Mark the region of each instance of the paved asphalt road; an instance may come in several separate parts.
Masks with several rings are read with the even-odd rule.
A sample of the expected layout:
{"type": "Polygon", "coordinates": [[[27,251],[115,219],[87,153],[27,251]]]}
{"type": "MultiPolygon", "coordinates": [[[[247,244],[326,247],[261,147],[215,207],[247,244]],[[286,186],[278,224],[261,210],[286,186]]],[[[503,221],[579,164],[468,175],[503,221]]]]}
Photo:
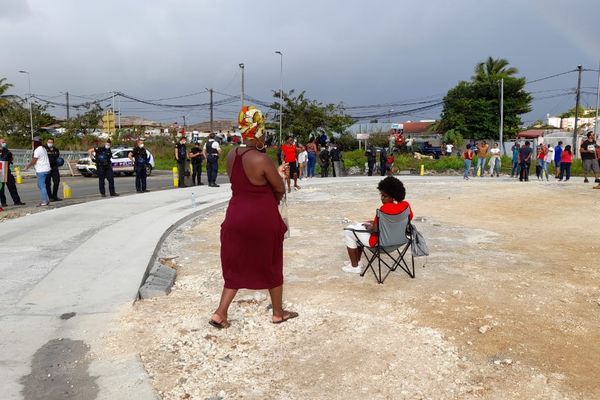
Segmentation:
{"type": "MultiPolygon", "coordinates": [[[[63,198],[63,182],[71,186],[72,190],[72,199],[77,202],[84,202],[99,199],[98,178],[94,177],[87,178],[82,176],[77,175],[73,177],[69,176],[62,176],[59,192],[59,198],[63,198]]],[[[22,201],[28,206],[37,204],[40,200],[39,191],[35,179],[31,178],[24,178],[22,184],[16,186],[22,201]]],[[[172,173],[165,171],[153,171],[152,176],[148,177],[147,184],[147,189],[151,191],[173,189],[172,173]]],[[[135,176],[115,176],[115,186],[117,193],[122,194],[135,193],[135,176]]],[[[225,175],[219,175],[217,183],[227,183],[229,178],[225,175]]],[[[8,206],[12,208],[12,200],[6,188],[5,190],[7,198],[8,206]]],[[[202,182],[206,183],[206,176],[204,173],[202,177],[202,182]]],[[[108,195],[108,184],[105,182],[106,192],[108,195]]],[[[190,180],[188,177],[186,184],[190,184],[190,180]]],[[[63,202],[55,204],[58,205],[63,202]]]]}

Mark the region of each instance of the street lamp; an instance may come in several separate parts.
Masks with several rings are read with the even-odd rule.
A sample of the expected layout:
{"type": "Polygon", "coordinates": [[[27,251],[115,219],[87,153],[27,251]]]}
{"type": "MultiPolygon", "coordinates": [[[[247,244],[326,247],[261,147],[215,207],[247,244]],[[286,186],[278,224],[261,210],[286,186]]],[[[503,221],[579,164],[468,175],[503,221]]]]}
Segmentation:
{"type": "Polygon", "coordinates": [[[241,70],[241,105],[243,108],[244,104],[244,69],[245,67],[244,63],[240,63],[239,66],[241,70]]]}
{"type": "Polygon", "coordinates": [[[280,55],[280,102],[279,125],[279,143],[281,146],[282,142],[282,118],[283,96],[283,55],[281,51],[275,51],[275,53],[280,55]]]}
{"type": "Polygon", "coordinates": [[[31,84],[30,73],[26,71],[22,70],[17,71],[23,74],[27,74],[28,80],[28,92],[29,90],[28,97],[28,101],[30,116],[30,124],[31,136],[32,142],[34,137],[33,118],[32,107],[31,98],[32,94],[31,93],[31,84]]]}
{"type": "Polygon", "coordinates": [[[391,115],[394,111],[394,109],[389,109],[388,116],[388,123],[391,123],[391,115]]]}

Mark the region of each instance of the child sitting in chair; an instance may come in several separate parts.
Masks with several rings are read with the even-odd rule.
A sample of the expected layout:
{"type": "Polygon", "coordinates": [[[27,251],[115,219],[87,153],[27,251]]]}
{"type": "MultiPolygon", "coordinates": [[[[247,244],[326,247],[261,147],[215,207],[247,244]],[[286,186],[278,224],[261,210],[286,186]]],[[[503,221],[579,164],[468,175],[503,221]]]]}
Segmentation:
{"type": "MultiPolygon", "coordinates": [[[[359,263],[362,253],[363,246],[374,247],[377,243],[377,217],[372,221],[349,225],[344,231],[347,250],[349,257],[349,263],[347,260],[342,270],[349,273],[362,273],[359,263]]],[[[406,195],[406,191],[402,182],[398,179],[392,176],[388,176],[379,182],[378,187],[380,194],[382,204],[379,210],[387,214],[400,214],[408,208],[410,211],[409,219],[412,220],[413,214],[408,202],[404,201],[406,195]]]]}

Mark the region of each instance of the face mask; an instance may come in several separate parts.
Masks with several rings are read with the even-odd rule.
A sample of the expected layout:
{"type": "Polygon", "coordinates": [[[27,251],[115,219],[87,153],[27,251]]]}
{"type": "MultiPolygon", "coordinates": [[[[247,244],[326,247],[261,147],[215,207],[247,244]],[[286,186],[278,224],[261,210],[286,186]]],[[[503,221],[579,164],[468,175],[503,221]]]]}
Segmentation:
{"type": "Polygon", "coordinates": [[[106,145],[105,143],[105,148],[108,149],[109,149],[111,145],[107,143],[106,145]]]}
{"type": "Polygon", "coordinates": [[[7,144],[6,143],[2,143],[2,148],[4,148],[2,149],[7,148],[7,144]]]}
{"type": "Polygon", "coordinates": [[[186,143],[186,141],[181,141],[180,143],[183,145],[187,144],[186,143]]]}
{"type": "Polygon", "coordinates": [[[144,144],[143,143],[138,145],[140,149],[141,148],[144,148],[144,144]]]}
{"type": "Polygon", "coordinates": [[[54,147],[53,146],[53,143],[49,143],[46,145],[50,148],[54,147]]]}

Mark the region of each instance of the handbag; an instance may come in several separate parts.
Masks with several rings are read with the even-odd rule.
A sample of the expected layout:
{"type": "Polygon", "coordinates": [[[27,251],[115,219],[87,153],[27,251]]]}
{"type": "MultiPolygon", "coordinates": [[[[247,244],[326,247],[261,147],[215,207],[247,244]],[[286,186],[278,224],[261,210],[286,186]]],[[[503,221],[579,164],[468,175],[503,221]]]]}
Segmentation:
{"type": "Polygon", "coordinates": [[[413,256],[416,257],[429,256],[429,250],[425,240],[421,233],[417,229],[415,225],[411,224],[412,235],[411,250],[413,256]]]}
{"type": "Polygon", "coordinates": [[[284,196],[279,205],[279,211],[282,219],[287,228],[287,229],[284,235],[284,239],[289,238],[290,236],[290,227],[289,225],[288,212],[287,197],[284,193],[284,196]]]}

